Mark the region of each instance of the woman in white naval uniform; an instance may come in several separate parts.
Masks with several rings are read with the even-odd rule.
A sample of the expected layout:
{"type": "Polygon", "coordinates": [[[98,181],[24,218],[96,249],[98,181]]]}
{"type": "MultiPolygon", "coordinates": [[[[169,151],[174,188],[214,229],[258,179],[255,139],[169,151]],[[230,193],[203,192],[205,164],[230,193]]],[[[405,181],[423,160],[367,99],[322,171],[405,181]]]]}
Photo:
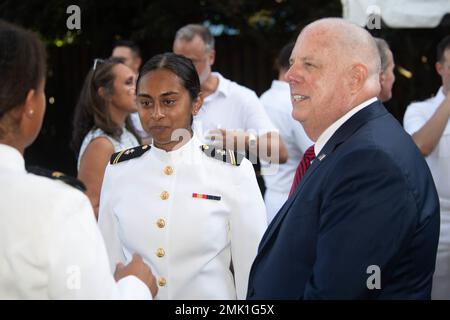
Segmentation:
{"type": "Polygon", "coordinates": [[[266,212],[251,163],[235,152],[215,149],[202,144],[193,133],[191,127],[193,117],[201,107],[202,101],[198,76],[190,59],[171,53],[154,56],[144,66],[137,81],[137,104],[142,124],[154,139],[153,145],[134,148],[115,154],[106,170],[101,193],[99,223],[112,264],[126,260],[132,252],[138,252],[151,267],[158,281],[159,292],[155,299],[245,299],[250,268],[257,252],[257,247],[266,227],[266,212]]]}
{"type": "MultiPolygon", "coordinates": [[[[112,275],[104,243],[95,221],[89,200],[82,192],[62,182],[28,173],[25,168],[23,155],[24,149],[34,141],[40,130],[45,112],[45,86],[46,60],[44,47],[36,35],[0,20],[0,199],[0,299],[105,299],[114,298],[151,299],[150,286],[156,294],[156,282],[149,269],[138,256],[129,266],[119,266],[115,275],[118,285],[112,275]]],[[[65,182],[68,178],[61,179],[61,174],[51,176],[65,182]]]]}

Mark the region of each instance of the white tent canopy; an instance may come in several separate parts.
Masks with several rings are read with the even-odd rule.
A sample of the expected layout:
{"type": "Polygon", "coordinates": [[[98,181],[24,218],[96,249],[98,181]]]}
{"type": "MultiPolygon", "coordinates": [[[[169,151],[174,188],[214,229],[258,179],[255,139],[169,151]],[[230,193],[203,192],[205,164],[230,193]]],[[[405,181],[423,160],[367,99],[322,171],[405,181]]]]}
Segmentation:
{"type": "Polygon", "coordinates": [[[450,0],[360,0],[341,0],[343,8],[343,18],[365,27],[369,20],[369,16],[374,14],[380,16],[385,24],[389,27],[394,28],[434,28],[438,26],[444,16],[450,12],[450,0]]]}

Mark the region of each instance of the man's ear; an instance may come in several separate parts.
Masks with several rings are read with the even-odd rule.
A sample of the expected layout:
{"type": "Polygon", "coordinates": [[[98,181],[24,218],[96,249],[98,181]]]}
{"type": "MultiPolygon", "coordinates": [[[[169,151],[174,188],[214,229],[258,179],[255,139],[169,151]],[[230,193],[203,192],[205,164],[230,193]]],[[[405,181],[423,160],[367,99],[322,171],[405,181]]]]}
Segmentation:
{"type": "Polygon", "coordinates": [[[208,61],[210,66],[212,66],[214,64],[215,60],[215,55],[216,53],[214,49],[211,49],[208,53],[208,61]]]}
{"type": "Polygon", "coordinates": [[[350,87],[351,89],[351,93],[355,93],[357,92],[363,87],[368,76],[368,70],[366,66],[362,64],[356,64],[351,67],[349,77],[350,87]]]}
{"type": "Polygon", "coordinates": [[[380,72],[379,77],[379,81],[382,88],[384,84],[384,83],[386,79],[386,77],[384,73],[385,72],[380,72]]]}
{"type": "Polygon", "coordinates": [[[141,57],[137,56],[139,57],[135,57],[134,60],[134,64],[136,68],[136,71],[137,69],[139,74],[139,67],[141,66],[142,62],[142,61],[141,57]]]}
{"type": "Polygon", "coordinates": [[[440,62],[436,62],[435,67],[436,70],[438,74],[442,77],[443,70],[443,66],[440,62]]]}

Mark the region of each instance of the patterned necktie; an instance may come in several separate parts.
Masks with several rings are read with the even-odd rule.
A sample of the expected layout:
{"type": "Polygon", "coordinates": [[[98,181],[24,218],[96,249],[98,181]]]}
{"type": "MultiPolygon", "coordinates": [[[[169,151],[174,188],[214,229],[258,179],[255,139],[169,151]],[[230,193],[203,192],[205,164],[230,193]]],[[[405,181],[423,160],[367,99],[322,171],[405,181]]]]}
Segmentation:
{"type": "Polygon", "coordinates": [[[293,184],[292,184],[289,196],[291,196],[294,192],[301,179],[304,175],[311,162],[311,160],[315,157],[314,146],[315,145],[311,145],[305,152],[302,159],[297,168],[295,174],[293,184]]]}

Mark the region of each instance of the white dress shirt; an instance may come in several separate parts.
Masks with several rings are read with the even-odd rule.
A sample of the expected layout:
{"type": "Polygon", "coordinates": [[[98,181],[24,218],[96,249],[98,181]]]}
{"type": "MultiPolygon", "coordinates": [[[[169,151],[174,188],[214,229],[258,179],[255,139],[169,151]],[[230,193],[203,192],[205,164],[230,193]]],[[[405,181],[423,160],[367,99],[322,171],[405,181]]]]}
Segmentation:
{"type": "MultiPolygon", "coordinates": [[[[438,193],[440,201],[441,219],[441,225],[436,266],[434,277],[432,295],[432,299],[450,299],[450,120],[446,126],[438,144],[432,152],[425,158],[432,174],[438,193]]],[[[436,111],[445,98],[442,86],[435,96],[424,101],[411,103],[407,108],[404,118],[404,127],[407,132],[412,135],[420,129],[426,124],[436,111]]]]}
{"type": "Polygon", "coordinates": [[[17,150],[4,144],[0,145],[0,299],[151,299],[151,294],[146,285],[134,276],[127,277],[116,283],[110,271],[109,263],[103,240],[96,224],[92,208],[88,199],[82,192],[60,181],[56,181],[26,172],[23,157],[17,150]]]}
{"type": "Polygon", "coordinates": [[[314,147],[315,155],[318,156],[323,148],[329,140],[340,127],[349,119],[358,112],[364,108],[368,106],[378,99],[375,97],[368,100],[353,108],[327,128],[318,138],[316,142],[314,147]]]}
{"type": "Polygon", "coordinates": [[[138,252],[150,266],[159,283],[159,290],[156,299],[245,299],[250,268],[256,255],[259,242],[266,228],[266,212],[251,163],[245,158],[239,167],[210,157],[200,149],[201,143],[195,136],[177,150],[167,152],[154,146],[142,156],[107,166],[101,193],[99,225],[103,234],[112,265],[129,258],[132,252],[138,252]],[[194,193],[220,197],[220,200],[194,198],[194,193]],[[235,277],[229,269],[232,261],[235,277]]]}
{"type": "Polygon", "coordinates": [[[218,78],[219,82],[217,90],[212,94],[206,97],[198,113],[194,118],[194,128],[200,139],[204,140],[204,137],[210,129],[219,129],[250,131],[254,133],[258,136],[276,130],[266,113],[255,92],[247,88],[225,78],[217,72],[211,73],[218,78]]]}
{"type": "Polygon", "coordinates": [[[289,195],[290,190],[298,164],[307,148],[313,144],[313,143],[307,136],[301,124],[292,117],[292,105],[289,84],[283,81],[275,80],[272,83],[271,88],[261,95],[260,100],[273,124],[274,124],[285,144],[288,151],[288,158],[286,163],[282,164],[273,164],[269,165],[262,161],[261,171],[265,182],[266,188],[264,198],[267,210],[268,222],[270,222],[287,199],[289,195]]]}

